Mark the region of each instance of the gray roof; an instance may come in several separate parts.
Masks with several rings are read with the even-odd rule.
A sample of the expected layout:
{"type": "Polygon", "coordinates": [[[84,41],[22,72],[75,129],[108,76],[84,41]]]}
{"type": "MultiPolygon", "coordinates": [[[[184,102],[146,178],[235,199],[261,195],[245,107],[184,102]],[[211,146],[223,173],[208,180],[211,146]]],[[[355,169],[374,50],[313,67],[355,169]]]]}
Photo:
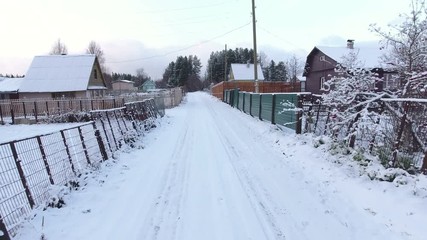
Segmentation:
{"type": "Polygon", "coordinates": [[[22,84],[19,90],[21,92],[56,92],[79,91],[84,91],[88,89],[88,85],[96,57],[95,55],[49,55],[47,56],[36,56],[33,60],[22,84]]]}
{"type": "Polygon", "coordinates": [[[22,83],[24,78],[10,78],[0,77],[0,92],[7,93],[19,92],[18,91],[22,83]]]}
{"type": "Polygon", "coordinates": [[[351,52],[357,53],[357,59],[361,62],[363,66],[371,68],[380,67],[383,65],[380,57],[385,54],[385,50],[380,50],[379,48],[371,47],[357,48],[351,49],[347,47],[332,47],[320,46],[316,46],[319,50],[333,59],[337,62],[341,62],[342,58],[347,55],[351,52]]]}

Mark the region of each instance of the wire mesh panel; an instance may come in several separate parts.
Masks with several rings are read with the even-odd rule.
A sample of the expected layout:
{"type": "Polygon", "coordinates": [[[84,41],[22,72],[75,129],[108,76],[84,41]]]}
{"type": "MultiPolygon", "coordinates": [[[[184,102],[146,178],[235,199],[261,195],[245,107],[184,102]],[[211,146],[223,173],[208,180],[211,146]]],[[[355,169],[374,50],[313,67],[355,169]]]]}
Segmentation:
{"type": "Polygon", "coordinates": [[[97,165],[103,160],[100,150],[100,148],[96,138],[94,129],[92,124],[87,124],[89,125],[84,125],[80,127],[82,136],[84,140],[84,145],[87,152],[88,157],[91,164],[96,166],[97,165]]]}
{"type": "Polygon", "coordinates": [[[49,180],[49,177],[44,164],[39,145],[36,138],[32,138],[24,140],[15,142],[15,145],[19,161],[26,179],[31,194],[34,201],[34,204],[38,205],[44,202],[48,199],[49,195],[48,191],[51,184],[49,180]]]}
{"type": "Polygon", "coordinates": [[[23,184],[22,183],[20,175],[16,167],[16,162],[9,144],[0,145],[0,214],[3,222],[9,235],[14,236],[20,225],[18,225],[25,216],[31,211],[31,207],[28,201],[23,184]]]}
{"type": "Polygon", "coordinates": [[[71,128],[73,129],[64,130],[64,135],[69,151],[71,159],[71,162],[76,173],[78,174],[83,172],[87,167],[89,163],[88,162],[87,155],[85,154],[85,150],[83,146],[82,141],[80,137],[79,129],[77,128],[71,128]]]}
{"type": "Polygon", "coordinates": [[[70,179],[74,177],[70,161],[70,156],[69,156],[61,134],[60,132],[56,132],[51,134],[40,137],[47,164],[53,183],[57,185],[63,185],[67,183],[70,179]]]}

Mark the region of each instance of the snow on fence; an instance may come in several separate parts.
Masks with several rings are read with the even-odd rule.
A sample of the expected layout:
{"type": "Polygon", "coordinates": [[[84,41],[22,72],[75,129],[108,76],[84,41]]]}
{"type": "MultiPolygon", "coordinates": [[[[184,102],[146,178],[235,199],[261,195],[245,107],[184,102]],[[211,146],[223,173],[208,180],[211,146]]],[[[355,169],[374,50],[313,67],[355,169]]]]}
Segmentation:
{"type": "Polygon", "coordinates": [[[81,125],[56,132],[0,144],[0,225],[0,239],[9,239],[16,234],[22,220],[29,214],[32,209],[42,206],[49,200],[53,186],[73,185],[75,179],[87,170],[99,167],[100,163],[112,157],[113,153],[126,144],[131,146],[142,133],[153,126],[155,118],[162,116],[164,109],[158,108],[152,98],[142,101],[126,103],[124,107],[105,110],[91,111],[92,121],[81,125]]]}

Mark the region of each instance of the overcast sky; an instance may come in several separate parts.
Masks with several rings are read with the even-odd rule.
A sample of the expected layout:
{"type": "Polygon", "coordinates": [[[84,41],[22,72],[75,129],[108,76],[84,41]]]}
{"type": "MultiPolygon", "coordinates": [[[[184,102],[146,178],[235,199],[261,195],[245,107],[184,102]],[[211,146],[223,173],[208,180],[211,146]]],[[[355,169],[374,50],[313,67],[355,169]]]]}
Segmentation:
{"type": "MultiPolygon", "coordinates": [[[[252,48],[251,0],[110,0],[12,0],[0,2],[1,39],[0,44],[0,74],[25,74],[34,56],[48,54],[54,42],[59,38],[68,48],[69,54],[83,53],[90,41],[94,40],[100,44],[106,55],[107,65],[111,71],[135,74],[136,69],[142,67],[154,78],[161,77],[166,65],[180,55],[198,55],[202,60],[202,64],[206,65],[210,52],[223,50],[226,43],[229,48],[243,47],[252,48]]],[[[369,30],[369,24],[374,23],[385,27],[390,23],[397,20],[399,13],[408,12],[409,0],[260,0],[256,0],[257,34],[258,50],[266,53],[269,58],[278,61],[286,59],[288,55],[294,53],[304,59],[309,51],[316,45],[345,45],[346,39],[355,39],[357,44],[363,42],[378,42],[379,38],[369,30]]]]}

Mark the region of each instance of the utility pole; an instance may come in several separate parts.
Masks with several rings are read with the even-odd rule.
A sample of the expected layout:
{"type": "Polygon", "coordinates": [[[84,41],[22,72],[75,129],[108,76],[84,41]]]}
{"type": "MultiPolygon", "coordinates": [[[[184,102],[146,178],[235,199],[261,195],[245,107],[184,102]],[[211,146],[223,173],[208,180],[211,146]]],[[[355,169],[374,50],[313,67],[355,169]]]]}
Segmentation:
{"type": "Polygon", "coordinates": [[[225,55],[225,60],[224,75],[224,81],[227,81],[227,44],[225,44],[225,52],[224,57],[225,55]]]}
{"type": "Polygon", "coordinates": [[[254,73],[255,91],[257,93],[259,93],[258,77],[257,66],[257,61],[258,63],[257,56],[257,52],[256,33],[256,25],[255,6],[255,0],[252,0],[252,18],[253,28],[253,32],[254,58],[254,73]]]}

